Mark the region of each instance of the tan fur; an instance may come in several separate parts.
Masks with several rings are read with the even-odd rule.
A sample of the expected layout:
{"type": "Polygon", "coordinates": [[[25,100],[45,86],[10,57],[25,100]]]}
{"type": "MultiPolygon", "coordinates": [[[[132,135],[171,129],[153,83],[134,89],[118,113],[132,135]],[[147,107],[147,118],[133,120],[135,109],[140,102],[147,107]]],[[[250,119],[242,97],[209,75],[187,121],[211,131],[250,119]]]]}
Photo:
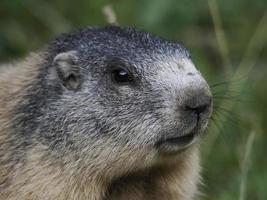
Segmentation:
{"type": "MultiPolygon", "coordinates": [[[[88,199],[91,200],[113,199],[120,200],[124,199],[131,200],[143,200],[147,199],[160,200],[191,200],[197,192],[197,185],[199,177],[199,162],[198,149],[197,145],[189,148],[183,152],[178,156],[166,158],[159,158],[156,152],[151,152],[149,155],[143,150],[116,147],[112,146],[112,141],[99,141],[94,150],[92,146],[88,147],[87,151],[97,155],[97,146],[102,145],[106,146],[107,150],[98,157],[99,165],[88,166],[86,161],[89,157],[84,160],[80,160],[76,163],[72,162],[72,158],[64,158],[66,165],[55,164],[45,153],[45,147],[37,143],[27,154],[27,162],[24,164],[18,164],[14,166],[0,164],[0,200],[61,200],[73,199],[82,200],[88,199]],[[126,183],[121,188],[114,192],[109,196],[104,196],[112,181],[125,176],[126,183]]],[[[7,160],[11,155],[12,147],[8,146],[7,141],[11,139],[14,135],[10,127],[10,120],[17,116],[12,116],[12,112],[18,101],[20,101],[26,87],[31,84],[37,75],[39,67],[44,61],[37,55],[33,55],[29,60],[25,62],[7,66],[1,66],[0,71],[0,154],[3,160],[7,160]]]]}
{"type": "Polygon", "coordinates": [[[132,200],[147,200],[145,199],[154,200],[190,200],[197,196],[197,184],[199,180],[199,157],[197,147],[193,147],[192,149],[189,149],[182,153],[179,157],[175,162],[168,163],[165,165],[156,166],[156,167],[137,174],[132,175],[132,176],[129,182],[123,185],[121,189],[121,193],[115,193],[111,199],[121,200],[125,199],[132,200]],[[147,192],[147,188],[149,188],[149,192],[147,192]],[[134,176],[138,177],[137,180],[134,176]]]}

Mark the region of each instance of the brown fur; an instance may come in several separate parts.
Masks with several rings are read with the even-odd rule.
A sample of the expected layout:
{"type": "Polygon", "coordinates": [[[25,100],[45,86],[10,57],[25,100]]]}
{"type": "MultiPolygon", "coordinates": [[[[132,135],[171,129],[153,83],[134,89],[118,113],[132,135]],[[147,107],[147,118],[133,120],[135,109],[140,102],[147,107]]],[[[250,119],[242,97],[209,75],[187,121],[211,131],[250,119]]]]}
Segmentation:
{"type": "MultiPolygon", "coordinates": [[[[191,200],[197,192],[197,185],[199,178],[199,164],[198,147],[196,145],[182,152],[180,156],[165,158],[161,158],[157,157],[156,153],[148,156],[140,150],[124,149],[113,147],[110,150],[107,145],[107,151],[97,158],[101,164],[102,168],[98,168],[94,166],[87,166],[87,162],[81,160],[75,165],[71,158],[66,157],[64,165],[55,163],[46,153],[46,147],[37,143],[26,154],[27,163],[18,163],[8,162],[12,154],[13,149],[9,142],[16,135],[12,133],[10,122],[16,116],[12,116],[13,109],[21,99],[26,87],[31,84],[38,74],[40,63],[45,62],[37,55],[33,55],[28,61],[14,65],[6,66],[2,66],[0,70],[0,154],[1,158],[0,171],[0,200],[35,200],[40,199],[44,200],[87,199],[91,200],[114,199],[142,200],[149,199],[158,200],[162,199],[175,200],[191,200]],[[120,157],[115,159],[109,158],[113,156],[111,152],[117,152],[120,157]],[[144,165],[141,169],[138,167],[144,165]]],[[[100,141],[97,145],[101,145],[112,144],[105,141],[105,143],[100,141]]],[[[97,154],[97,149],[93,153],[97,154]]]]}

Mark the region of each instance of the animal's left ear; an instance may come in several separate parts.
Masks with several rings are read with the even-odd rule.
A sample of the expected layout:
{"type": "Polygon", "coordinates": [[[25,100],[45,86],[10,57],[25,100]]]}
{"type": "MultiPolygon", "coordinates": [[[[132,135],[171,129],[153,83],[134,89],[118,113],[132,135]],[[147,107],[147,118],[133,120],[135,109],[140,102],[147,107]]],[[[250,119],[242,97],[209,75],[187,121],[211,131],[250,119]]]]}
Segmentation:
{"type": "Polygon", "coordinates": [[[81,84],[81,76],[80,67],[78,63],[79,60],[77,56],[77,52],[75,51],[67,51],[69,52],[58,53],[53,60],[53,66],[56,70],[57,76],[65,87],[70,90],[78,90],[81,84]]]}

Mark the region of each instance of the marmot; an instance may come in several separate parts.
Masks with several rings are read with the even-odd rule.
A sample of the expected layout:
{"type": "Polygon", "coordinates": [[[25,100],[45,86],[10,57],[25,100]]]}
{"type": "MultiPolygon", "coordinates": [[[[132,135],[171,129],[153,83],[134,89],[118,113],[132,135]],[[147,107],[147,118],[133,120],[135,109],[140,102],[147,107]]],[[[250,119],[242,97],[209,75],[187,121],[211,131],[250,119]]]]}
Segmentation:
{"type": "Polygon", "coordinates": [[[38,52],[29,56],[26,61],[1,66],[0,77],[0,200],[7,200],[121,200],[190,200],[195,197],[200,176],[198,148],[199,139],[206,127],[212,111],[212,96],[208,85],[192,62],[188,51],[181,45],[132,28],[107,27],[103,28],[87,28],[59,36],[38,52]]]}

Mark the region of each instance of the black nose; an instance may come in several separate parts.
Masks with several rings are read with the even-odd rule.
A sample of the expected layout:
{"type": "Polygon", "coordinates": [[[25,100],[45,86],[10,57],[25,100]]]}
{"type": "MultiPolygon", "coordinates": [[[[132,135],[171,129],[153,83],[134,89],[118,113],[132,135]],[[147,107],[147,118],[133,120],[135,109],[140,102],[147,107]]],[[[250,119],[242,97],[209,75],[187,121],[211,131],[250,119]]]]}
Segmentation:
{"type": "Polygon", "coordinates": [[[184,105],[185,110],[188,112],[196,114],[198,117],[202,114],[207,113],[210,109],[212,102],[212,98],[210,95],[206,94],[203,92],[199,92],[191,96],[187,99],[185,100],[184,105]]]}
{"type": "Polygon", "coordinates": [[[209,105],[210,104],[206,104],[202,105],[199,105],[195,107],[188,106],[186,105],[185,109],[188,111],[190,111],[198,115],[206,111],[207,109],[208,111],[209,105]]]}

